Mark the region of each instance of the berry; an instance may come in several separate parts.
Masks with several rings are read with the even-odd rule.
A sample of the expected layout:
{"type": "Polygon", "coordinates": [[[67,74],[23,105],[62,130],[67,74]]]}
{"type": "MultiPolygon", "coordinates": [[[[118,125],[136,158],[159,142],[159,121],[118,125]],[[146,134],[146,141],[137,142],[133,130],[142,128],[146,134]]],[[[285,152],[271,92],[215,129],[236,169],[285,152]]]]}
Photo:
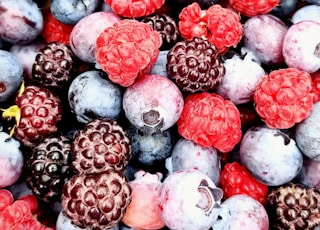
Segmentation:
{"type": "Polygon", "coordinates": [[[23,45],[27,44],[33,41],[39,35],[43,28],[43,16],[41,12],[36,3],[30,0],[17,1],[7,0],[2,0],[0,3],[0,7],[1,11],[0,18],[1,23],[0,26],[0,36],[3,40],[12,44],[16,44],[23,45]]]}
{"type": "Polygon", "coordinates": [[[162,44],[160,48],[160,50],[168,50],[172,48],[172,47],[176,42],[181,40],[181,35],[179,30],[178,25],[174,19],[168,15],[164,14],[155,14],[157,15],[152,15],[144,17],[141,21],[148,24],[155,30],[159,32],[162,38],[162,44]]]}
{"type": "Polygon", "coordinates": [[[307,188],[314,188],[319,191],[320,191],[320,176],[319,178],[320,172],[320,161],[314,160],[310,158],[306,157],[305,157],[303,161],[303,166],[297,177],[297,181],[303,185],[307,188]]]}
{"type": "Polygon", "coordinates": [[[219,219],[212,224],[212,229],[237,229],[258,230],[256,229],[263,230],[269,230],[269,219],[268,214],[266,210],[263,205],[256,200],[250,196],[245,194],[239,194],[237,195],[233,195],[223,202],[220,208],[219,213],[219,219]]]}
{"type": "Polygon", "coordinates": [[[127,133],[117,122],[116,120],[109,119],[95,119],[85,124],[82,130],[80,130],[76,133],[71,147],[72,153],[72,163],[74,170],[78,173],[95,173],[104,171],[111,168],[120,171],[122,171],[128,163],[131,158],[131,150],[132,152],[131,141],[127,133]]]}
{"type": "Polygon", "coordinates": [[[205,38],[211,43],[215,45],[221,54],[225,53],[231,46],[236,46],[240,41],[242,37],[243,33],[243,28],[238,15],[233,11],[231,9],[225,8],[218,4],[213,5],[206,10],[202,10],[197,2],[195,2],[182,9],[179,15],[180,20],[178,24],[182,36],[186,39],[190,39],[194,37],[200,37],[205,38]]]}
{"type": "Polygon", "coordinates": [[[266,14],[270,12],[275,7],[280,3],[280,0],[229,0],[230,5],[237,11],[244,15],[244,16],[251,17],[258,15],[266,14]]]}
{"type": "Polygon", "coordinates": [[[318,146],[320,143],[320,136],[318,124],[319,120],[320,106],[320,102],[316,102],[318,103],[315,103],[311,112],[309,116],[301,122],[296,125],[295,128],[295,132],[294,136],[298,146],[305,156],[314,160],[319,161],[320,161],[320,148],[319,150],[318,146]]]}
{"type": "Polygon", "coordinates": [[[65,87],[71,81],[73,66],[74,68],[73,61],[74,58],[71,50],[68,46],[61,43],[55,42],[51,42],[39,50],[35,58],[32,68],[32,80],[34,83],[43,87],[54,89],[61,89],[65,87]]]}
{"type": "Polygon", "coordinates": [[[100,1],[98,0],[85,1],[69,0],[52,0],[50,4],[50,10],[54,17],[61,22],[67,24],[76,24],[79,20],[88,15],[89,15],[97,10],[100,3],[100,1]]]}
{"type": "Polygon", "coordinates": [[[43,39],[46,43],[56,42],[61,43],[67,45],[70,43],[70,35],[74,26],[72,25],[65,24],[59,21],[53,16],[51,12],[47,12],[44,16],[44,24],[43,29],[41,33],[41,35],[43,39]]]}
{"type": "Polygon", "coordinates": [[[320,5],[305,5],[294,12],[292,16],[290,21],[294,24],[299,22],[302,21],[309,20],[313,21],[320,22],[320,18],[319,20],[320,14],[320,5]]]}
{"type": "Polygon", "coordinates": [[[68,89],[68,100],[71,110],[75,115],[78,122],[85,123],[97,118],[110,118],[115,119],[119,118],[122,108],[122,104],[123,92],[119,85],[114,83],[109,80],[107,76],[103,71],[94,70],[90,70],[81,73],[73,79],[68,89]],[[92,92],[96,92],[93,94],[92,92]]]}
{"type": "Polygon", "coordinates": [[[294,12],[296,9],[298,2],[298,0],[281,0],[279,4],[274,7],[270,12],[270,14],[274,15],[280,18],[282,18],[286,20],[286,18],[291,16],[294,12]]]}
{"type": "Polygon", "coordinates": [[[127,87],[133,84],[135,80],[138,76],[142,76],[150,72],[159,55],[159,48],[161,45],[161,35],[156,31],[151,28],[148,24],[134,20],[125,19],[116,23],[111,27],[106,28],[98,37],[96,43],[96,51],[95,55],[97,62],[103,70],[107,73],[110,80],[124,87],[127,87]]]}
{"type": "Polygon", "coordinates": [[[150,15],[160,8],[165,2],[165,0],[138,0],[134,1],[120,0],[105,0],[105,1],[115,13],[123,17],[130,18],[137,18],[150,15]]]}
{"type": "Polygon", "coordinates": [[[273,128],[286,129],[293,127],[297,123],[308,117],[312,109],[313,105],[312,82],[310,74],[304,71],[293,68],[283,68],[285,69],[273,70],[260,81],[254,93],[254,101],[256,105],[256,110],[257,112],[269,127],[273,128]]]}
{"type": "Polygon", "coordinates": [[[251,175],[261,182],[269,186],[278,186],[289,182],[295,178],[301,170],[303,162],[303,156],[294,139],[290,138],[286,133],[278,129],[270,128],[265,125],[261,125],[259,126],[254,126],[247,130],[243,136],[240,145],[239,154],[241,163],[250,171],[251,175]],[[273,146],[273,150],[270,152],[270,146],[273,146]]]}
{"type": "Polygon", "coordinates": [[[62,203],[63,211],[65,212],[66,216],[70,218],[74,224],[82,228],[87,228],[99,230],[113,227],[121,220],[127,207],[131,200],[131,190],[125,177],[118,171],[112,169],[108,169],[100,173],[84,174],[76,174],[67,181],[63,189],[62,203]]]}
{"type": "Polygon", "coordinates": [[[0,62],[2,66],[1,68],[0,81],[0,102],[4,102],[13,97],[18,90],[20,85],[21,85],[23,78],[23,67],[21,63],[17,57],[12,53],[4,50],[0,50],[0,62]]]}
{"type": "Polygon", "coordinates": [[[41,200],[46,202],[50,202],[59,201],[61,197],[62,189],[65,182],[71,175],[71,141],[62,135],[58,137],[50,137],[46,138],[33,149],[30,157],[27,161],[27,165],[26,166],[28,174],[26,179],[29,187],[32,189],[33,193],[41,200]]]}
{"type": "Polygon", "coordinates": [[[269,214],[271,223],[269,225],[275,229],[313,229],[320,225],[320,217],[319,219],[320,211],[319,205],[320,199],[320,192],[313,188],[309,189],[306,188],[300,184],[290,183],[281,186],[273,189],[268,196],[267,210],[269,214]]]}
{"type": "Polygon", "coordinates": [[[233,162],[225,164],[221,172],[220,186],[223,191],[225,200],[226,199],[237,194],[244,194],[250,196],[261,203],[263,205],[265,205],[268,192],[268,186],[262,183],[252,176],[250,172],[246,168],[245,166],[241,165],[237,162],[233,162]]]}
{"type": "Polygon", "coordinates": [[[184,99],[178,87],[169,79],[159,75],[147,74],[138,78],[136,82],[125,90],[123,100],[123,109],[126,116],[132,125],[141,130],[146,135],[164,131],[172,127],[180,117],[183,107],[184,99]]]}
{"type": "Polygon", "coordinates": [[[207,91],[212,89],[220,83],[225,73],[225,68],[221,60],[221,58],[216,47],[208,41],[198,37],[194,37],[194,38],[176,43],[170,50],[167,55],[167,71],[170,77],[178,86],[182,91],[192,93],[207,91]]]}
{"type": "Polygon", "coordinates": [[[132,199],[130,203],[127,207],[123,217],[122,222],[126,225],[134,229],[160,229],[166,226],[165,225],[161,217],[160,203],[159,198],[162,185],[161,179],[163,178],[161,173],[153,174],[140,170],[135,173],[135,180],[129,181],[129,185],[131,189],[131,195],[132,199]]]}
{"type": "Polygon", "coordinates": [[[12,194],[9,190],[5,189],[0,189],[0,212],[2,212],[5,208],[13,203],[14,199],[13,195],[12,194]]]}
{"type": "Polygon", "coordinates": [[[208,147],[213,147],[222,152],[230,152],[240,140],[242,136],[240,114],[236,106],[231,101],[225,100],[220,96],[214,93],[203,92],[198,94],[191,94],[186,97],[184,107],[181,116],[177,122],[179,134],[186,139],[191,140],[198,144],[208,147]]]}

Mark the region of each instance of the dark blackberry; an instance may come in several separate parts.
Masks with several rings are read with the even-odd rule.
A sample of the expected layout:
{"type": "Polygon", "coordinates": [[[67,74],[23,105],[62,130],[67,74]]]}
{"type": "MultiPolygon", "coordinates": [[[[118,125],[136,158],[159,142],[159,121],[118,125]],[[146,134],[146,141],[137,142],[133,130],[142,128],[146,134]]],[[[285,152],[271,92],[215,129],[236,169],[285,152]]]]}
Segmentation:
{"type": "Polygon", "coordinates": [[[41,48],[35,58],[35,61],[32,67],[32,80],[40,86],[48,88],[57,89],[61,89],[65,87],[71,80],[74,63],[74,56],[72,52],[70,47],[61,43],[55,42],[50,42],[45,47],[41,48]]]}
{"type": "Polygon", "coordinates": [[[169,16],[165,14],[159,14],[155,15],[151,15],[143,18],[142,22],[149,24],[153,29],[159,32],[162,38],[162,44],[160,48],[160,50],[167,50],[171,49],[176,42],[182,39],[181,38],[181,37],[179,29],[177,24],[175,20],[169,16]]]}
{"type": "Polygon", "coordinates": [[[178,86],[183,91],[193,93],[207,91],[212,89],[221,82],[221,80],[225,73],[225,68],[216,47],[208,41],[199,37],[195,37],[189,40],[180,41],[173,46],[168,53],[167,58],[167,70],[170,77],[178,86]]]}
{"type": "Polygon", "coordinates": [[[49,137],[45,139],[33,149],[30,157],[27,161],[27,178],[26,178],[28,186],[30,187],[36,197],[43,201],[48,202],[60,201],[61,196],[63,187],[65,183],[71,176],[72,169],[71,168],[71,141],[62,135],[58,137],[49,137]]]}

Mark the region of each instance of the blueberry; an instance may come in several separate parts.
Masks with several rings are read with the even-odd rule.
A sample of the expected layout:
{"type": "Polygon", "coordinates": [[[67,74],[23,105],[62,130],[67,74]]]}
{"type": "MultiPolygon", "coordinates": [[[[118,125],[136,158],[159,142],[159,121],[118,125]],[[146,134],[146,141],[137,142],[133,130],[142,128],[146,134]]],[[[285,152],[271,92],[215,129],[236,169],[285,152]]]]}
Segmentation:
{"type": "Polygon", "coordinates": [[[55,18],[63,23],[68,24],[76,24],[79,20],[88,15],[89,15],[97,10],[100,5],[100,1],[98,0],[52,0],[51,2],[50,9],[52,13],[55,18]]]}
{"type": "Polygon", "coordinates": [[[68,91],[68,99],[71,109],[75,113],[76,117],[79,122],[84,123],[96,118],[103,118],[105,117],[114,119],[118,118],[122,109],[122,102],[123,92],[121,88],[107,79],[107,76],[104,72],[95,70],[90,70],[80,74],[72,81],[68,91]]]}
{"type": "Polygon", "coordinates": [[[298,0],[281,0],[281,1],[278,5],[274,7],[270,13],[276,16],[281,18],[283,17],[287,17],[295,10],[297,6],[298,0]]]}
{"type": "Polygon", "coordinates": [[[310,20],[318,22],[320,22],[320,5],[306,5],[297,10],[292,16],[291,18],[291,22],[295,24],[296,23],[306,20],[310,20]]]}
{"type": "Polygon", "coordinates": [[[36,3],[31,0],[22,0],[18,1],[14,0],[0,0],[0,36],[3,40],[13,44],[26,44],[31,42],[39,35],[43,28],[43,17],[42,13],[38,7],[36,3]]]}
{"type": "Polygon", "coordinates": [[[23,68],[21,62],[11,53],[7,51],[1,50],[0,51],[0,64],[1,62],[0,69],[0,102],[4,102],[5,101],[15,94],[18,90],[22,82],[23,78],[23,68]]]}

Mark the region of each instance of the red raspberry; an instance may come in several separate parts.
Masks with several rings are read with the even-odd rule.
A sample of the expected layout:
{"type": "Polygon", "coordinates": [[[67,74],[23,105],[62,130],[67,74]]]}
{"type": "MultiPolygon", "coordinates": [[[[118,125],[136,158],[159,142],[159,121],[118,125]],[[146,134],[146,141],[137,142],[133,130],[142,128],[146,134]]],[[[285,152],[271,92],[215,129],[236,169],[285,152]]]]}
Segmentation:
{"type": "Polygon", "coordinates": [[[239,111],[235,105],[229,100],[225,100],[219,95],[213,93],[203,92],[198,94],[189,94],[186,98],[184,107],[181,115],[177,123],[178,127],[178,131],[180,135],[187,139],[192,140],[196,143],[206,147],[214,147],[223,152],[230,152],[240,140],[242,135],[240,115],[239,111]]]}
{"type": "Polygon", "coordinates": [[[272,128],[287,129],[293,127],[296,123],[300,122],[309,115],[313,106],[312,80],[310,74],[304,71],[299,70],[295,68],[287,68],[285,69],[275,70],[270,73],[260,81],[254,93],[254,101],[256,105],[255,108],[257,112],[267,125],[272,128]]]}
{"type": "Polygon", "coordinates": [[[106,28],[99,36],[96,42],[96,51],[95,55],[97,62],[108,75],[109,79],[115,83],[117,83],[124,87],[127,87],[133,84],[136,78],[150,72],[153,65],[156,61],[160,52],[159,49],[162,43],[162,39],[160,33],[152,29],[150,25],[136,20],[124,19],[116,23],[111,27],[106,28]]]}
{"type": "Polygon", "coordinates": [[[105,0],[105,1],[115,13],[121,16],[129,18],[138,18],[140,17],[149,15],[153,13],[157,10],[161,8],[162,4],[163,6],[165,2],[165,0],[137,0],[133,1],[125,0],[105,0]]]}
{"type": "Polygon", "coordinates": [[[280,4],[281,0],[229,0],[230,5],[237,11],[246,16],[251,17],[262,14],[266,14],[270,12],[273,8],[279,4],[280,4]]]}
{"type": "Polygon", "coordinates": [[[313,98],[313,102],[315,103],[319,101],[320,101],[320,73],[318,70],[317,72],[311,73],[310,74],[312,78],[312,93],[314,94],[313,98]]]}
{"type": "Polygon", "coordinates": [[[220,183],[220,188],[223,190],[224,198],[225,199],[234,195],[240,194],[244,194],[248,195],[257,200],[263,205],[265,205],[267,200],[268,190],[268,186],[262,183],[252,176],[245,166],[241,165],[237,162],[234,162],[225,164],[221,172],[220,183]]]}
{"type": "Polygon", "coordinates": [[[5,189],[0,189],[0,212],[4,210],[5,208],[13,203],[14,199],[12,194],[9,190],[5,189]]]}
{"type": "Polygon", "coordinates": [[[195,2],[182,9],[179,15],[179,28],[182,36],[186,39],[190,39],[194,37],[200,37],[208,39],[208,41],[216,46],[220,54],[225,53],[229,47],[237,45],[241,39],[243,34],[243,27],[240,21],[240,17],[231,9],[225,8],[218,4],[213,5],[206,10],[202,10],[197,2],[195,2]]]}
{"type": "Polygon", "coordinates": [[[54,17],[50,11],[48,13],[44,14],[44,22],[43,29],[41,33],[42,38],[43,38],[46,43],[54,42],[58,42],[61,43],[65,45],[69,45],[70,43],[70,35],[74,26],[75,25],[71,25],[65,24],[59,21],[54,17]]]}

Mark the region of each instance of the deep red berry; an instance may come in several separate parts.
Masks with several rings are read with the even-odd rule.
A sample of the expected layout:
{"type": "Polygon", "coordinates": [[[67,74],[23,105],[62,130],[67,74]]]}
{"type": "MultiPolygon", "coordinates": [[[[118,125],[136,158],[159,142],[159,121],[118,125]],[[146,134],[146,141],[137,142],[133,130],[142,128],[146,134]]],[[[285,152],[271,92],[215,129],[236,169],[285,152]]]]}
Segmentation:
{"type": "Polygon", "coordinates": [[[13,203],[14,199],[13,195],[12,194],[9,190],[5,189],[0,189],[0,212],[5,209],[5,208],[13,203]]]}
{"type": "Polygon", "coordinates": [[[67,45],[70,43],[70,35],[72,31],[73,27],[73,25],[71,25],[65,24],[59,21],[53,16],[51,12],[47,12],[49,13],[44,14],[44,22],[43,29],[41,33],[42,38],[43,38],[46,43],[54,42],[58,42],[67,45]]]}
{"type": "Polygon", "coordinates": [[[229,47],[236,46],[242,38],[243,32],[243,27],[240,21],[240,17],[231,9],[225,8],[218,4],[214,4],[206,10],[202,10],[197,2],[195,2],[182,9],[181,13],[179,15],[179,28],[182,36],[186,39],[190,39],[194,37],[200,37],[205,38],[211,43],[215,45],[221,54],[226,52],[229,47]]]}
{"type": "Polygon", "coordinates": [[[22,200],[26,202],[30,208],[31,213],[35,213],[38,209],[38,199],[33,194],[29,194],[27,195],[22,196],[17,200],[22,200]]]}
{"type": "Polygon", "coordinates": [[[245,166],[241,165],[237,162],[234,162],[225,164],[221,172],[220,182],[220,186],[223,191],[224,195],[224,200],[234,195],[241,194],[245,194],[250,196],[257,200],[262,204],[265,205],[266,203],[268,192],[268,186],[262,183],[252,176],[245,166]]]}
{"type": "Polygon", "coordinates": [[[237,11],[246,16],[251,17],[262,14],[266,14],[270,12],[273,8],[279,4],[280,4],[281,0],[229,0],[230,5],[237,11]]]}
{"type": "Polygon", "coordinates": [[[184,107],[181,115],[177,123],[178,127],[178,131],[180,135],[189,140],[191,139],[196,143],[206,147],[214,147],[223,152],[230,152],[240,140],[242,135],[241,126],[240,114],[235,104],[228,100],[224,100],[221,96],[214,93],[203,92],[198,94],[189,94],[186,98],[184,107]]]}
{"type": "Polygon", "coordinates": [[[312,88],[313,98],[313,102],[315,103],[319,101],[320,101],[320,73],[318,70],[317,72],[311,73],[310,74],[312,78],[312,88]]]}
{"type": "Polygon", "coordinates": [[[133,84],[136,78],[150,72],[153,65],[156,61],[160,52],[159,49],[162,43],[162,39],[160,33],[152,29],[150,25],[136,20],[124,19],[107,28],[101,33],[96,42],[96,51],[95,55],[97,62],[108,75],[111,81],[119,84],[124,87],[127,87],[133,84]]]}
{"type": "Polygon", "coordinates": [[[155,12],[156,10],[161,8],[161,7],[165,2],[165,0],[137,0],[133,1],[123,0],[105,0],[105,1],[115,13],[121,16],[129,18],[137,18],[150,15],[151,14],[155,12]]]}
{"type": "Polygon", "coordinates": [[[312,80],[310,74],[304,71],[299,70],[295,68],[286,68],[272,71],[260,81],[254,93],[254,99],[256,111],[269,127],[274,128],[285,129],[293,127],[296,123],[300,122],[309,115],[313,106],[312,80]]]}

